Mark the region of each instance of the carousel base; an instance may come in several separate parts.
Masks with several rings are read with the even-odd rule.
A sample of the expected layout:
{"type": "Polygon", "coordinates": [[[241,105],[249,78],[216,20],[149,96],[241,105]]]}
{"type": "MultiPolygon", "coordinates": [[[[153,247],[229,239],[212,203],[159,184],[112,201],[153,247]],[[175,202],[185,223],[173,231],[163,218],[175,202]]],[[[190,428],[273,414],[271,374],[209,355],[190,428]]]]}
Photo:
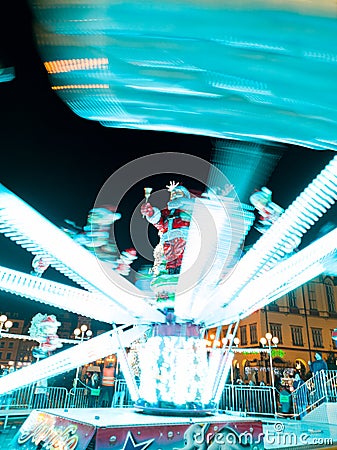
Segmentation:
{"type": "Polygon", "coordinates": [[[237,418],[223,414],[215,414],[206,418],[174,417],[140,414],[130,408],[85,408],[81,409],[61,409],[33,410],[13,439],[9,448],[13,450],[30,450],[54,448],[86,450],[111,450],[111,448],[131,450],[154,450],[160,448],[167,450],[199,448],[202,440],[205,450],[212,444],[213,440],[219,438],[219,434],[232,443],[236,442],[235,448],[247,448],[247,445],[242,446],[240,441],[243,436],[246,441],[248,432],[254,442],[250,448],[263,449],[263,433],[262,424],[259,419],[237,418]]]}
{"type": "Polygon", "coordinates": [[[135,411],[141,413],[149,415],[163,416],[186,417],[203,417],[215,415],[217,411],[213,409],[203,409],[199,410],[195,409],[184,409],[174,408],[176,409],[157,407],[144,407],[135,405],[135,411]]]}

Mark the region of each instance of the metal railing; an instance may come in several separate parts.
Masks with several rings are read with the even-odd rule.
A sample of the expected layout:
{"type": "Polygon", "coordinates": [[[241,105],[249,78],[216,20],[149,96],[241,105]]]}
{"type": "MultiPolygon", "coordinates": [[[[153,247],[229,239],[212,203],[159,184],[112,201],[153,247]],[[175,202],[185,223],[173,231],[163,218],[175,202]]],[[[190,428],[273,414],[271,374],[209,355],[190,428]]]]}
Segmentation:
{"type": "MultiPolygon", "coordinates": [[[[29,414],[32,409],[67,408],[85,408],[102,406],[101,397],[93,395],[89,387],[78,387],[68,390],[63,387],[43,387],[33,384],[0,396],[0,417],[7,417],[6,424],[9,415],[19,411],[29,414]]],[[[255,416],[273,416],[277,414],[274,405],[274,393],[279,400],[278,391],[271,386],[255,386],[226,384],[217,408],[227,413],[236,413],[255,416]]],[[[321,371],[308,380],[291,394],[291,417],[301,417],[323,402],[337,402],[337,371],[321,371]]],[[[130,395],[125,380],[116,380],[112,406],[124,408],[134,406],[130,395]]]]}
{"type": "Polygon", "coordinates": [[[219,405],[219,409],[228,412],[236,412],[241,413],[244,415],[275,415],[274,398],[274,388],[270,386],[258,386],[240,385],[226,384],[219,405]]]}
{"type": "Polygon", "coordinates": [[[330,370],[326,371],[322,370],[316,374],[296,389],[292,394],[292,400],[294,415],[301,418],[302,417],[322,403],[327,402],[337,402],[337,371],[330,370]]]}
{"type": "Polygon", "coordinates": [[[25,409],[29,410],[33,409],[48,408],[59,408],[64,407],[68,393],[67,388],[57,387],[38,387],[34,384],[27,386],[5,394],[0,396],[0,414],[2,410],[17,409],[15,410],[25,409]]]}
{"type": "Polygon", "coordinates": [[[89,395],[90,397],[89,389],[82,387],[77,387],[75,388],[71,388],[67,394],[64,407],[69,408],[85,408],[89,407],[89,395]]]}
{"type": "Polygon", "coordinates": [[[134,406],[134,402],[132,401],[130,393],[124,380],[116,380],[115,385],[115,392],[114,394],[112,406],[115,407],[132,407],[134,406]]]}
{"type": "MultiPolygon", "coordinates": [[[[3,416],[5,411],[14,410],[27,410],[27,415],[33,409],[68,408],[78,408],[97,407],[99,396],[92,395],[90,388],[84,387],[78,387],[68,390],[63,387],[43,387],[33,384],[8,393],[0,395],[0,416],[3,416]]],[[[125,381],[123,380],[116,380],[113,401],[113,407],[132,407],[133,403],[125,381]]]]}

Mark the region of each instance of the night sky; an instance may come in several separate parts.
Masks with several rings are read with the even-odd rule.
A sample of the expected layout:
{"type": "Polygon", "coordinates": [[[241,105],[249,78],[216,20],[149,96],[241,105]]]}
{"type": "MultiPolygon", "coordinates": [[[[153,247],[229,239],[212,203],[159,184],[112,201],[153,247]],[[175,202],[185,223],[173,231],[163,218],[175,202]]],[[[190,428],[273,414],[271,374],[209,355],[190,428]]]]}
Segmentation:
{"type": "MultiPolygon", "coordinates": [[[[0,57],[5,65],[15,66],[16,77],[12,82],[0,83],[0,139],[1,149],[0,182],[18,195],[54,223],[60,226],[65,218],[73,220],[80,225],[84,225],[88,210],[92,207],[98,192],[102,185],[113,172],[128,162],[143,155],[159,152],[176,151],[196,155],[210,161],[212,153],[212,138],[179,134],[105,128],[99,124],[79,118],[66,106],[50,88],[48,78],[34,43],[30,10],[24,1],[9,0],[7,7],[7,25],[1,32],[1,52],[0,57]]],[[[288,147],[275,170],[270,176],[268,186],[274,192],[274,201],[284,207],[288,206],[333,156],[333,152],[314,151],[288,147]]],[[[32,256],[0,235],[0,264],[29,273],[32,256]]],[[[20,310],[31,317],[36,313],[47,310],[55,312],[54,308],[45,307],[33,302],[0,292],[0,312],[20,310]]],[[[125,230],[125,224],[121,221],[121,248],[132,245],[125,230]]],[[[49,268],[46,277],[71,284],[71,282],[49,268]]],[[[132,191],[133,196],[139,196],[138,202],[144,197],[141,188],[138,192],[132,191]]],[[[161,184],[165,186],[169,180],[165,176],[161,184]]]]}

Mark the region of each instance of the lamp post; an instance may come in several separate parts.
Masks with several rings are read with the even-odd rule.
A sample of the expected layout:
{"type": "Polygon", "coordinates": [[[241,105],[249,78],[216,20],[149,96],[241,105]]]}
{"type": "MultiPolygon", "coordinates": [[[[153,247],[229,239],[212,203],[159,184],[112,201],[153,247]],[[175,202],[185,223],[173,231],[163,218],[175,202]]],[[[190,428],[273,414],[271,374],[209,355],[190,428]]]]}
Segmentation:
{"type": "Polygon", "coordinates": [[[0,314],[0,338],[2,337],[2,333],[5,332],[9,332],[10,328],[13,326],[13,322],[9,320],[8,319],[6,315],[2,314],[1,316],[0,314]]]}
{"type": "Polygon", "coordinates": [[[275,380],[273,368],[272,355],[272,348],[274,348],[278,346],[279,340],[277,336],[272,336],[272,334],[268,332],[265,336],[260,339],[260,342],[263,347],[267,346],[268,350],[269,358],[270,380],[273,394],[274,410],[276,413],[276,401],[275,384],[275,380]]]}
{"type": "MultiPolygon", "coordinates": [[[[80,340],[80,344],[81,343],[85,340],[89,340],[92,335],[92,331],[88,329],[88,325],[83,324],[80,328],[76,328],[73,333],[76,339],[80,340]]],[[[76,391],[79,378],[79,371],[80,367],[78,366],[76,370],[76,373],[73,384],[74,389],[74,393],[76,396],[76,391]]]]}
{"type": "Polygon", "coordinates": [[[9,320],[5,314],[1,314],[3,315],[0,315],[0,340],[2,337],[3,333],[8,333],[10,329],[13,325],[13,322],[9,320]]]}

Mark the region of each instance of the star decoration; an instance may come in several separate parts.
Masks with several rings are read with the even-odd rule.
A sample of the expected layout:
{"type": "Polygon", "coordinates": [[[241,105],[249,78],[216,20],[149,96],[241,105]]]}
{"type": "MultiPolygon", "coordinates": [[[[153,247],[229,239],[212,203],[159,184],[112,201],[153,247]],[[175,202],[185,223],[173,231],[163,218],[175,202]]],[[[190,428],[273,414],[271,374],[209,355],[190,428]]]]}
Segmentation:
{"type": "Polygon", "coordinates": [[[122,450],[136,450],[134,449],[141,450],[145,450],[154,440],[154,438],[137,444],[136,443],[130,431],[128,431],[126,439],[123,446],[122,450]]]}

